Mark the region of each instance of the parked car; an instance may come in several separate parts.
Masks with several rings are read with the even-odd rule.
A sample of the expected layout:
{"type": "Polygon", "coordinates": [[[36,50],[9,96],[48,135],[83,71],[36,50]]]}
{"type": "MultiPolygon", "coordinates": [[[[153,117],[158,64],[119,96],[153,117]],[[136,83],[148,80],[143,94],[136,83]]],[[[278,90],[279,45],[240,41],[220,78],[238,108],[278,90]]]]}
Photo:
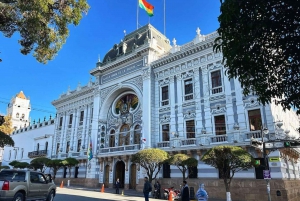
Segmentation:
{"type": "Polygon", "coordinates": [[[47,176],[40,172],[31,171],[27,170],[2,170],[0,173],[0,201],[29,201],[38,200],[53,201],[56,194],[56,187],[50,176],[48,174],[47,176]]]}

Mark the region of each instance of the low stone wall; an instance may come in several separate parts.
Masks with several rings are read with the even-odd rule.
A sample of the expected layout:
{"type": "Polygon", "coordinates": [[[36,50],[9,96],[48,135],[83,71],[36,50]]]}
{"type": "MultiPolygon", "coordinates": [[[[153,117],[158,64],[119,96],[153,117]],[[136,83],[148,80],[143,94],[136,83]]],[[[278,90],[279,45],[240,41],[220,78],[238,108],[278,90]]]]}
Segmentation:
{"type": "MultiPolygon", "coordinates": [[[[249,179],[233,179],[231,185],[231,197],[233,201],[255,201],[268,200],[267,189],[265,180],[249,179]]],[[[300,180],[280,180],[275,179],[271,180],[270,179],[271,197],[272,201],[300,201],[300,180]],[[277,191],[281,191],[281,196],[277,196],[277,191]]],[[[187,182],[189,187],[193,187],[196,193],[199,187],[199,183],[204,183],[210,198],[222,199],[226,200],[226,195],[225,186],[223,180],[215,179],[188,179],[187,182]]],[[[173,179],[159,179],[162,189],[167,188],[174,186],[174,188],[179,189],[183,179],[175,178],[173,179]]],[[[141,178],[140,185],[137,186],[137,191],[142,191],[144,181],[141,178]]]]}
{"type": "Polygon", "coordinates": [[[64,187],[65,186],[66,186],[68,182],[69,179],[70,181],[70,185],[77,186],[81,186],[95,188],[100,188],[99,179],[83,178],[55,178],[55,181],[54,181],[58,188],[63,180],[64,187]]]}

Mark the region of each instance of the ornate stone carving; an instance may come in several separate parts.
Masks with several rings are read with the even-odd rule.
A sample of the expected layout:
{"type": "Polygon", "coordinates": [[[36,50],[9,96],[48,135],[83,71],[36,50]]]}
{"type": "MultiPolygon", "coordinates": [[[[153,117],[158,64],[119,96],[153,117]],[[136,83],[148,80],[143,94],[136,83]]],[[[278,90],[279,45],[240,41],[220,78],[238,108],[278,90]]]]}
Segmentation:
{"type": "Polygon", "coordinates": [[[192,77],[194,75],[194,71],[192,70],[191,70],[187,72],[182,74],[182,78],[184,79],[190,77],[192,77]]]}
{"type": "Polygon", "coordinates": [[[248,99],[250,100],[245,101],[245,108],[250,108],[259,106],[261,104],[256,100],[258,99],[252,98],[248,99]]]}
{"type": "Polygon", "coordinates": [[[191,119],[196,117],[196,113],[193,111],[187,111],[184,115],[184,119],[191,119]]]}
{"type": "Polygon", "coordinates": [[[170,81],[169,78],[165,78],[167,79],[161,80],[159,81],[159,85],[162,86],[168,84],[169,84],[170,81]]]}
{"type": "Polygon", "coordinates": [[[145,69],[143,69],[143,76],[142,74],[143,80],[150,79],[151,73],[151,69],[149,68],[145,69]]]}
{"type": "Polygon", "coordinates": [[[211,97],[210,96],[210,101],[213,101],[221,99],[225,99],[226,95],[225,97],[225,94],[221,94],[223,95],[219,95],[211,97]]]}
{"type": "Polygon", "coordinates": [[[212,115],[213,114],[217,114],[224,113],[226,112],[226,108],[224,107],[218,107],[220,106],[216,107],[216,108],[211,110],[212,115]]]}
{"type": "Polygon", "coordinates": [[[159,109],[159,112],[163,112],[170,111],[170,107],[167,107],[159,109]]]}
{"type": "Polygon", "coordinates": [[[107,96],[108,93],[112,91],[112,89],[116,87],[116,85],[115,85],[108,87],[101,90],[100,92],[101,102],[101,106],[104,100],[107,96]]]}
{"type": "Polygon", "coordinates": [[[162,115],[164,116],[160,117],[160,123],[165,123],[170,122],[171,119],[169,115],[162,115]]]}
{"type": "Polygon", "coordinates": [[[143,88],[143,81],[142,76],[138,76],[138,77],[133,78],[126,81],[123,83],[131,83],[138,87],[142,92],[143,88]]]}

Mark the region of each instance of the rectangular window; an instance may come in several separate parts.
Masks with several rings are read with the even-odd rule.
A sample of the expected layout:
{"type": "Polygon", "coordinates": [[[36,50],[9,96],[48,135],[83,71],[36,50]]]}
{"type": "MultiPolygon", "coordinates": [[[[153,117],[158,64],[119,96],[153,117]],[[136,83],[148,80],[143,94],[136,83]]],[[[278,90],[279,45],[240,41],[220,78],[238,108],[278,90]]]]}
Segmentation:
{"type": "Polygon", "coordinates": [[[187,138],[195,138],[195,121],[193,120],[188,120],[190,121],[186,121],[186,132],[187,138]]]}
{"type": "Polygon", "coordinates": [[[68,153],[70,149],[70,141],[68,141],[67,144],[66,149],[66,153],[68,153]]]}
{"type": "Polygon", "coordinates": [[[163,125],[162,126],[162,141],[169,141],[169,135],[170,129],[169,124],[165,124],[163,125]]]}
{"type": "Polygon", "coordinates": [[[185,97],[184,95],[185,101],[193,99],[193,84],[192,79],[189,79],[187,80],[184,81],[185,97]]]}
{"type": "Polygon", "coordinates": [[[162,96],[161,102],[162,100],[161,105],[162,106],[169,105],[169,93],[168,86],[165,86],[161,88],[161,96],[162,94],[161,98],[162,96]]]}
{"type": "Polygon", "coordinates": [[[91,114],[90,121],[92,124],[93,118],[93,108],[91,108],[91,114]]]}
{"type": "Polygon", "coordinates": [[[63,117],[60,117],[59,125],[59,129],[60,131],[63,123],[63,117]]]}
{"type": "Polygon", "coordinates": [[[215,123],[215,131],[216,135],[222,135],[226,134],[226,129],[225,116],[223,115],[219,115],[221,116],[216,116],[214,117],[215,123]]]}
{"type": "Polygon", "coordinates": [[[250,110],[248,111],[249,123],[250,131],[254,131],[262,129],[261,128],[262,122],[261,118],[261,114],[260,109],[255,109],[257,110],[250,110]]]}
{"type": "Polygon", "coordinates": [[[60,150],[60,143],[57,143],[56,152],[56,154],[58,154],[60,150]]]}
{"type": "Polygon", "coordinates": [[[83,125],[84,115],[84,111],[81,111],[80,114],[80,120],[79,125],[83,125]]]}
{"type": "Polygon", "coordinates": [[[81,146],[81,139],[79,139],[77,145],[77,152],[80,152],[81,146]]]}
{"type": "Polygon", "coordinates": [[[70,114],[69,119],[69,123],[68,128],[71,128],[72,127],[73,115],[74,114],[70,114]]]}
{"type": "Polygon", "coordinates": [[[219,71],[215,71],[211,73],[212,90],[212,94],[214,94],[221,93],[222,91],[222,87],[221,74],[221,70],[217,70],[219,71]]]}

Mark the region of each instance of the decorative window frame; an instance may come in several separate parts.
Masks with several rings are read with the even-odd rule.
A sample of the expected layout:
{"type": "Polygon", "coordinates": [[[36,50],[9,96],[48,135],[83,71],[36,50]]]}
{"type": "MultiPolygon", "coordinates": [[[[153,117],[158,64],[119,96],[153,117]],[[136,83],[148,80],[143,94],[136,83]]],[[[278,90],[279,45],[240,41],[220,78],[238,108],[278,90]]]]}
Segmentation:
{"type": "Polygon", "coordinates": [[[212,124],[213,122],[212,126],[213,130],[212,133],[213,131],[212,135],[215,136],[219,136],[215,134],[217,133],[216,132],[215,119],[216,116],[222,116],[222,114],[225,118],[225,124],[226,130],[226,134],[223,135],[228,135],[229,132],[227,122],[228,122],[228,118],[226,114],[226,110],[225,112],[216,113],[212,114],[212,124]]]}
{"type": "Polygon", "coordinates": [[[216,67],[216,69],[214,65],[213,69],[211,66],[210,69],[212,69],[208,72],[209,78],[209,90],[210,88],[209,92],[210,96],[217,96],[225,93],[224,80],[224,73],[222,67],[216,67]],[[212,85],[212,78],[211,74],[214,72],[217,72],[215,71],[220,71],[221,77],[221,87],[218,87],[214,89],[221,88],[222,91],[218,93],[213,93],[212,90],[213,90],[212,85]]]}
{"type": "Polygon", "coordinates": [[[159,95],[160,99],[160,107],[166,107],[170,106],[170,85],[168,84],[164,84],[166,85],[160,85],[160,97],[159,95]],[[164,100],[162,100],[162,88],[164,87],[168,87],[168,99],[164,100]]]}
{"type": "Polygon", "coordinates": [[[182,90],[183,102],[193,101],[195,96],[195,86],[194,77],[190,76],[192,77],[185,77],[187,78],[182,77],[182,90]],[[185,94],[185,82],[190,79],[191,79],[192,84],[192,88],[193,92],[189,94],[185,94]],[[191,98],[186,99],[186,97],[190,97],[191,95],[191,98]]]}

